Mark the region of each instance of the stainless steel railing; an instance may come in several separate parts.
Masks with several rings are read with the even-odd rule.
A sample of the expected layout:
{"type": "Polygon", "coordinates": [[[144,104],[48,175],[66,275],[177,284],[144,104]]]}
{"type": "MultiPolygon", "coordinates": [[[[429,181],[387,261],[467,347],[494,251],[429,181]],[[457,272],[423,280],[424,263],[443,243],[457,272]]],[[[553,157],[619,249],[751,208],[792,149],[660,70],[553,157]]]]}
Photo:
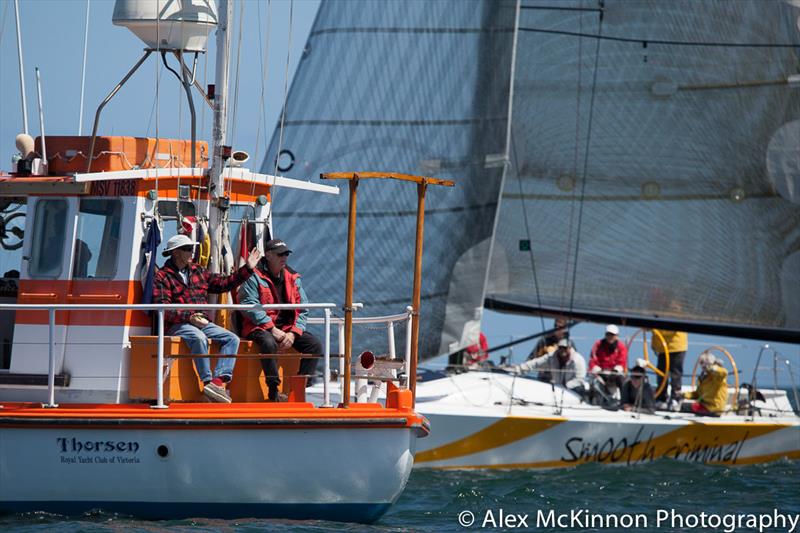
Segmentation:
{"type": "MultiPolygon", "coordinates": [[[[323,407],[331,407],[329,385],[331,373],[330,368],[330,335],[332,322],[338,325],[340,347],[344,341],[344,319],[332,316],[332,310],[341,307],[332,303],[304,303],[300,304],[245,305],[241,304],[144,304],[0,304],[0,310],[41,311],[48,311],[48,400],[44,407],[54,408],[59,406],[55,402],[55,373],[56,361],[55,338],[55,319],[57,311],[73,311],[90,310],[119,311],[132,310],[157,312],[157,394],[156,403],[152,408],[161,409],[169,407],[164,402],[163,390],[165,375],[164,336],[164,312],[168,310],[236,310],[241,311],[257,309],[268,310],[305,309],[323,311],[323,318],[309,318],[308,324],[320,324],[324,325],[323,376],[323,407]]],[[[405,313],[394,315],[371,317],[357,317],[352,320],[356,324],[387,324],[390,359],[396,359],[394,340],[394,323],[399,322],[406,322],[405,370],[407,376],[410,370],[411,336],[411,307],[407,307],[405,313]]],[[[344,388],[343,368],[344,360],[340,358],[339,384],[343,392],[344,388]]]]}

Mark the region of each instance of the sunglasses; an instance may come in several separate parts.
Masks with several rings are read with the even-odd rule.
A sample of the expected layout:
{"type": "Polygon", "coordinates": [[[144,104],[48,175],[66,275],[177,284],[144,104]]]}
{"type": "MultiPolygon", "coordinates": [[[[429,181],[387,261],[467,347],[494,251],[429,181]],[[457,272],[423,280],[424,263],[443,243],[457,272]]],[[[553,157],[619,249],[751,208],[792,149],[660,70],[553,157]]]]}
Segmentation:
{"type": "Polygon", "coordinates": [[[179,250],[183,251],[190,252],[194,250],[194,246],[192,245],[186,245],[178,248],[179,250]]]}
{"type": "Polygon", "coordinates": [[[631,375],[630,378],[631,380],[638,379],[642,379],[643,376],[639,375],[631,375]]]}
{"type": "Polygon", "coordinates": [[[287,257],[289,256],[291,252],[287,251],[286,252],[278,253],[277,255],[280,257],[287,257]]]}

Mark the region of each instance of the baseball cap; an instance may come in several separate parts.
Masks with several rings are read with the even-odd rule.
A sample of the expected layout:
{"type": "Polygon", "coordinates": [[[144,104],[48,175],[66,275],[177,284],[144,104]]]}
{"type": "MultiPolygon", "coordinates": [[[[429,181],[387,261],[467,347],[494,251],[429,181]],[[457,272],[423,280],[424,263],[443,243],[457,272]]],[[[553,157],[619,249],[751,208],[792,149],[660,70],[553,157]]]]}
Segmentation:
{"type": "Polygon", "coordinates": [[[283,241],[279,239],[272,239],[266,243],[265,248],[265,252],[271,252],[282,253],[287,252],[291,253],[293,251],[288,248],[287,244],[283,241]]]}

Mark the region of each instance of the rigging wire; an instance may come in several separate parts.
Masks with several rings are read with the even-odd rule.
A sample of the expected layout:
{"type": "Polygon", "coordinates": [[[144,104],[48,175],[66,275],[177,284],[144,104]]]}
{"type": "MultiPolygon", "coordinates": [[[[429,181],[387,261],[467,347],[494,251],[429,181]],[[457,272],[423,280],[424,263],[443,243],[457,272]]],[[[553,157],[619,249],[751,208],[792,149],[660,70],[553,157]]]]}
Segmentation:
{"type": "MultiPolygon", "coordinates": [[[[523,218],[526,234],[530,240],[531,234],[525,201],[523,194],[522,180],[519,172],[516,139],[512,134],[511,145],[514,157],[514,165],[516,173],[522,207],[523,218]]],[[[534,253],[533,246],[529,246],[529,255],[536,297],[539,308],[542,308],[541,298],[541,294],[539,286],[534,253]]],[[[546,329],[543,315],[539,315],[542,331],[546,329]]]]}
{"type": "MultiPolygon", "coordinates": [[[[261,133],[263,127],[264,141],[265,145],[268,141],[266,126],[266,118],[264,114],[266,110],[265,99],[265,89],[268,81],[269,69],[268,71],[269,59],[269,41],[271,33],[271,0],[267,1],[267,29],[265,38],[266,48],[262,46],[261,40],[259,40],[259,50],[260,62],[262,69],[260,99],[260,103],[257,122],[254,161],[258,163],[260,154],[261,133]]],[[[259,6],[258,13],[258,21],[259,35],[262,34],[261,27],[261,12],[259,6]]],[[[255,177],[253,183],[253,188],[251,195],[255,193],[255,177]]],[[[266,151],[269,146],[264,146],[266,151]]]]}
{"type": "Polygon", "coordinates": [[[680,46],[714,47],[733,48],[800,48],[800,43],[762,43],[740,42],[700,41],[686,41],[659,39],[655,39],[636,37],[623,37],[607,35],[602,35],[602,27],[598,34],[593,34],[581,32],[574,32],[563,30],[555,30],[539,28],[532,28],[520,27],[518,30],[526,32],[590,38],[609,41],[638,44],[644,47],[651,45],[680,46]]]}
{"type": "Polygon", "coordinates": [[[240,66],[242,51],[243,25],[244,15],[244,0],[239,0],[239,23],[236,56],[236,64],[234,77],[235,81],[234,94],[233,111],[230,118],[229,128],[230,134],[230,146],[235,147],[235,143],[237,127],[237,118],[240,82],[240,66]]]}
{"type": "Polygon", "coordinates": [[[90,4],[90,0],[86,0],[85,32],[84,37],[84,46],[81,80],[79,115],[78,135],[81,136],[82,134],[83,116],[85,88],[85,78],[87,61],[89,26],[90,4]]]}
{"type": "MultiPolygon", "coordinates": [[[[569,306],[569,312],[573,312],[577,277],[577,272],[580,244],[581,231],[584,207],[584,199],[587,180],[586,175],[589,157],[594,110],[598,72],[601,39],[597,39],[596,42],[594,67],[589,106],[589,114],[587,126],[586,147],[585,147],[580,198],[579,203],[577,228],[576,233],[575,252],[572,276],[572,283],[569,306]]],[[[602,35],[603,18],[601,15],[598,25],[598,34],[602,35]]]]}
{"type": "MultiPolygon", "coordinates": [[[[582,49],[583,39],[579,37],[577,51],[577,73],[576,104],[575,131],[573,162],[573,177],[577,178],[578,174],[578,163],[580,134],[581,112],[582,74],[582,64],[583,54],[582,49]]],[[[565,250],[566,254],[564,261],[565,268],[560,298],[561,306],[565,308],[567,287],[569,276],[570,243],[572,242],[573,234],[573,225],[575,209],[575,196],[576,192],[575,188],[578,183],[573,183],[570,204],[569,220],[565,250]]],[[[578,17],[579,30],[583,32],[583,16],[578,17]]]]}
{"type": "MultiPolygon", "coordinates": [[[[204,58],[203,65],[203,86],[207,92],[208,90],[207,77],[208,71],[207,67],[209,54],[207,49],[209,44],[206,44],[206,49],[203,54],[204,58]]],[[[201,108],[201,118],[200,131],[203,132],[205,131],[205,127],[206,107],[204,104],[201,108]]],[[[208,43],[208,39],[210,34],[210,30],[211,24],[205,25],[206,29],[206,43],[208,43]]]]}
{"type": "MultiPolygon", "coordinates": [[[[278,176],[278,158],[283,146],[284,127],[285,123],[286,107],[288,95],[288,87],[289,69],[291,54],[291,48],[293,21],[293,10],[294,0],[290,0],[290,4],[287,46],[287,56],[285,68],[284,85],[284,91],[279,132],[279,142],[275,160],[274,175],[278,176]]],[[[275,191],[271,191],[271,200],[267,212],[266,219],[270,219],[272,208],[275,202],[275,191]]]]}
{"type": "MultiPolygon", "coordinates": [[[[160,102],[160,79],[163,71],[160,67],[159,63],[156,59],[155,64],[156,73],[155,112],[155,150],[154,157],[156,159],[153,165],[157,167],[157,157],[159,142],[159,120],[160,110],[159,106],[160,102]]],[[[156,18],[156,35],[157,49],[156,53],[160,55],[160,17],[156,18]]],[[[159,181],[158,172],[156,172],[155,181],[156,196],[159,192],[159,181]]],[[[156,12],[161,14],[161,0],[156,0],[156,12]]],[[[180,201],[177,201],[176,206],[179,220],[180,218],[180,201]]],[[[157,208],[153,211],[157,214],[157,208]]]]}

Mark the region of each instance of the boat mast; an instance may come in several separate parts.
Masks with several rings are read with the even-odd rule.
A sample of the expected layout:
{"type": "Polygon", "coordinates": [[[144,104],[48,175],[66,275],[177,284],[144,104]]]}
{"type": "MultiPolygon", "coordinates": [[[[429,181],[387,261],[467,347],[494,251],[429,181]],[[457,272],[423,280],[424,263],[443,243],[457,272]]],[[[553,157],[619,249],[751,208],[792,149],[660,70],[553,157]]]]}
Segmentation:
{"type": "Polygon", "coordinates": [[[218,0],[218,23],[216,37],[216,62],[214,108],[214,118],[212,136],[212,162],[209,174],[209,190],[210,194],[209,211],[209,230],[211,238],[211,255],[209,267],[212,272],[220,272],[222,268],[221,242],[223,218],[227,206],[224,197],[224,180],[222,175],[225,163],[230,154],[230,149],[225,147],[227,136],[227,101],[228,67],[230,48],[230,34],[227,29],[233,13],[233,4],[227,0],[218,0]]]}

